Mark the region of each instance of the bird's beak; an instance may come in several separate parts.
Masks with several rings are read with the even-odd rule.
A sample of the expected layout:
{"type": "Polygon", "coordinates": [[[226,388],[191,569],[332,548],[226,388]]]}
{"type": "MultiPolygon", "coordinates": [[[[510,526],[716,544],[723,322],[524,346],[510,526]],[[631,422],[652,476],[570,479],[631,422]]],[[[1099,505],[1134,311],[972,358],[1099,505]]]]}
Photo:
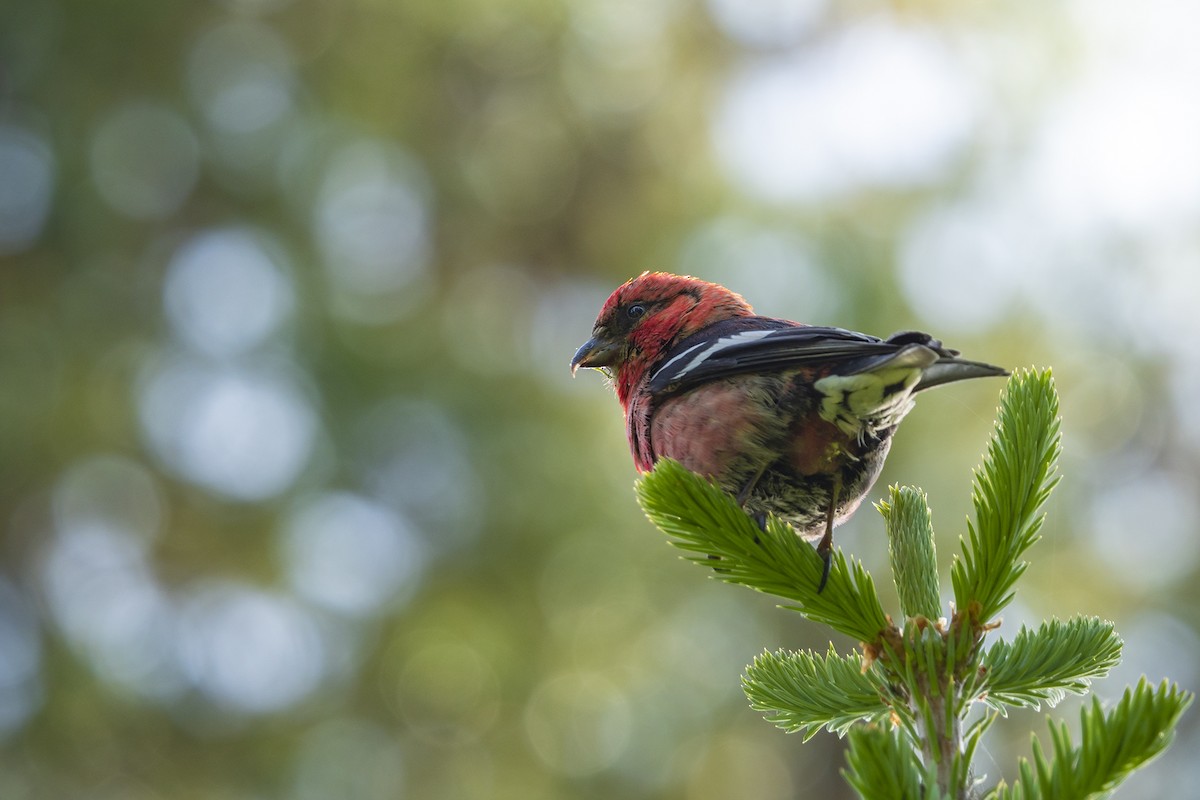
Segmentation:
{"type": "Polygon", "coordinates": [[[604,337],[602,333],[597,333],[577,350],[571,362],[572,376],[580,367],[600,369],[613,366],[618,363],[621,357],[623,348],[622,343],[604,337]]]}

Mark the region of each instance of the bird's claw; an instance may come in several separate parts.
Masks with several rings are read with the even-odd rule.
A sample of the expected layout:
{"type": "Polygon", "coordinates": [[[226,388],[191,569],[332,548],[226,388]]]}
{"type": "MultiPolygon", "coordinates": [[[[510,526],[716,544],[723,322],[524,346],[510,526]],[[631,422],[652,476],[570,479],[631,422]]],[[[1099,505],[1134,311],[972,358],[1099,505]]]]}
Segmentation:
{"type": "Polygon", "coordinates": [[[823,564],[821,577],[818,584],[817,593],[820,594],[825,587],[829,577],[831,569],[832,557],[832,546],[825,548],[818,548],[818,554],[821,558],[823,564]]]}
{"type": "Polygon", "coordinates": [[[835,511],[842,486],[841,475],[836,475],[830,493],[829,504],[826,511],[826,519],[825,532],[816,549],[823,562],[821,579],[818,584],[817,593],[821,593],[825,587],[829,577],[831,569],[833,542],[833,534],[835,511]]]}

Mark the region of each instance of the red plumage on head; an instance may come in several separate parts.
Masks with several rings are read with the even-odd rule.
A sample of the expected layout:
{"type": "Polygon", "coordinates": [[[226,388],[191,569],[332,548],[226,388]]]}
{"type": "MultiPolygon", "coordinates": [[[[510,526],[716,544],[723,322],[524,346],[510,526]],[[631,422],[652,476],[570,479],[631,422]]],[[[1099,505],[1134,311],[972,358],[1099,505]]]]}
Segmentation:
{"type": "Polygon", "coordinates": [[[615,385],[619,401],[627,408],[636,387],[650,368],[672,345],[713,324],[734,317],[753,315],[753,309],[741,296],[723,286],[689,276],[647,271],[621,285],[608,298],[595,322],[594,333],[604,332],[610,336],[617,330],[627,343],[625,357],[615,364],[615,385]],[[633,322],[627,317],[632,306],[643,306],[645,315],[633,322]]]}
{"type": "MultiPolygon", "coordinates": [[[[647,271],[619,286],[610,296],[602,308],[597,320],[598,324],[622,306],[641,301],[655,302],[687,294],[704,300],[708,310],[717,313],[723,310],[736,311],[743,314],[753,314],[752,308],[741,296],[723,286],[690,276],[683,276],[670,273],[647,271]]],[[[726,318],[725,313],[718,318],[726,318]]]]}

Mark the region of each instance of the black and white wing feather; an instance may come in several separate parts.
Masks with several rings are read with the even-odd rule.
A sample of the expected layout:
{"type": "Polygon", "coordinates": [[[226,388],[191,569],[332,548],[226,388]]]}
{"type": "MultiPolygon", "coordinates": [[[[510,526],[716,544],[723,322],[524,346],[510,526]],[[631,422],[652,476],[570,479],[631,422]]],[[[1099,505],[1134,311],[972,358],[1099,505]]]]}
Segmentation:
{"type": "Polygon", "coordinates": [[[897,368],[919,371],[920,376],[913,391],[961,379],[1008,374],[1004,370],[990,365],[957,358],[957,352],[943,347],[940,341],[920,332],[902,332],[885,339],[834,327],[804,326],[786,321],[760,317],[745,317],[719,323],[681,342],[666,355],[651,377],[648,388],[655,396],[683,392],[709,381],[744,373],[808,369],[814,370],[814,378],[826,376],[852,376],[897,368]]]}

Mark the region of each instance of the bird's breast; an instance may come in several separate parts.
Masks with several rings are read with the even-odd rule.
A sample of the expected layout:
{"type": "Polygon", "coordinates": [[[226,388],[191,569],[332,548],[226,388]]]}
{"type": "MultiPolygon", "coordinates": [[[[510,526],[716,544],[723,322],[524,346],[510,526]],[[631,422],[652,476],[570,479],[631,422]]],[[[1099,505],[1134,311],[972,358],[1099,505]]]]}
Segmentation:
{"type": "Polygon", "coordinates": [[[662,401],[655,410],[650,421],[649,439],[654,458],[669,457],[679,461],[690,470],[713,477],[723,477],[762,465],[777,457],[774,449],[789,424],[777,405],[781,381],[776,377],[743,376],[737,379],[715,381],[662,401]]]}

